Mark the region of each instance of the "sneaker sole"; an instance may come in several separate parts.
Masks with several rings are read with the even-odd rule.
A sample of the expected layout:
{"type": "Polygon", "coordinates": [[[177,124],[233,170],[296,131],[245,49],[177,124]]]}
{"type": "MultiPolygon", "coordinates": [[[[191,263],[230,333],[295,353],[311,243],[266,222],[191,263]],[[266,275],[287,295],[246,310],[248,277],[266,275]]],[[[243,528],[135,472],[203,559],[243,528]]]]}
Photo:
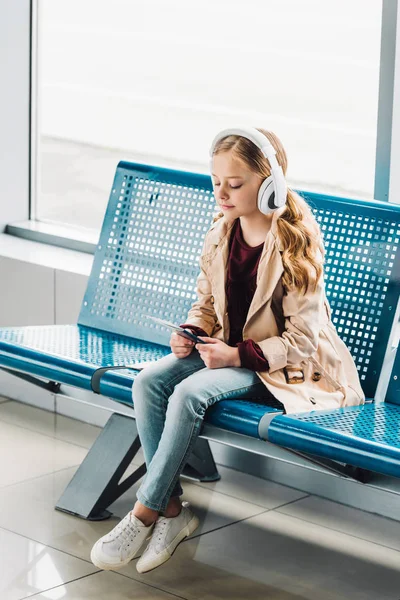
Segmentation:
{"type": "Polygon", "coordinates": [[[186,527],[181,530],[167,548],[164,549],[158,556],[142,565],[140,563],[140,558],[136,566],[138,572],[141,573],[147,572],[159,566],[169,560],[179,544],[184,539],[193,533],[199,526],[200,522],[197,516],[195,514],[189,522],[186,527]]]}
{"type": "Polygon", "coordinates": [[[132,556],[125,560],[118,563],[114,564],[107,563],[102,561],[97,552],[98,543],[94,544],[91,551],[90,558],[93,564],[99,568],[103,570],[116,570],[121,568],[125,566],[140,553],[145,543],[147,543],[151,536],[148,536],[141,545],[132,556]]]}

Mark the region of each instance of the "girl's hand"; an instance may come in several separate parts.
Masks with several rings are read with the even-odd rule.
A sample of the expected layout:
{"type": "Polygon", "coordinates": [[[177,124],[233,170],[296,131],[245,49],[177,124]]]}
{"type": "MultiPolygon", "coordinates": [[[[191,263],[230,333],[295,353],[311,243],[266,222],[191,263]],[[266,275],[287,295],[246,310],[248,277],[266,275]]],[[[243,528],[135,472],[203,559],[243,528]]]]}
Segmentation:
{"type": "Polygon", "coordinates": [[[227,367],[240,367],[241,365],[238,348],[229,346],[221,340],[216,339],[203,336],[198,336],[207,343],[205,344],[195,344],[195,347],[198,351],[207,368],[213,369],[227,367]]]}
{"type": "Polygon", "coordinates": [[[170,344],[173,354],[178,358],[184,358],[190,355],[194,347],[194,341],[187,339],[182,336],[177,334],[178,333],[172,332],[170,340],[170,344]]]}

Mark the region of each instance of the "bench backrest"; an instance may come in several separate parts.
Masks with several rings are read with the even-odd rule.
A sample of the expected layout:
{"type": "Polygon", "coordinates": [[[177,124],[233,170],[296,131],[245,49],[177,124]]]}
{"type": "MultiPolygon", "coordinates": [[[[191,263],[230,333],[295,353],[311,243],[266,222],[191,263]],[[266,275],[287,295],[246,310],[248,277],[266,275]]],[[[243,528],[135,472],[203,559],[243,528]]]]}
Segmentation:
{"type": "Polygon", "coordinates": [[[368,201],[340,198],[318,194],[300,192],[311,207],[319,223],[324,236],[326,252],[325,274],[326,292],[332,311],[332,320],[341,338],[346,344],[355,360],[364,392],[370,398],[374,397],[387,346],[396,328],[394,321],[400,294],[400,206],[378,201],[368,201]]]}
{"type": "MultiPolygon", "coordinates": [[[[178,324],[184,322],[188,311],[196,298],[196,281],[199,270],[199,259],[205,235],[211,224],[216,209],[210,176],[121,161],[117,168],[91,274],[79,317],[79,324],[168,346],[171,332],[145,318],[146,314],[158,316],[178,324]]],[[[354,200],[311,193],[300,192],[310,205],[321,227],[327,251],[325,269],[326,293],[332,309],[332,320],[354,358],[366,396],[373,398],[391,330],[400,292],[400,207],[381,202],[354,200]]]]}
{"type": "Polygon", "coordinates": [[[120,162],[117,168],[88,285],[79,316],[79,324],[169,346],[170,332],[145,318],[146,314],[161,317],[175,323],[182,323],[196,297],[195,289],[203,240],[212,222],[215,204],[210,177],[203,175],[126,162],[120,162]]]}

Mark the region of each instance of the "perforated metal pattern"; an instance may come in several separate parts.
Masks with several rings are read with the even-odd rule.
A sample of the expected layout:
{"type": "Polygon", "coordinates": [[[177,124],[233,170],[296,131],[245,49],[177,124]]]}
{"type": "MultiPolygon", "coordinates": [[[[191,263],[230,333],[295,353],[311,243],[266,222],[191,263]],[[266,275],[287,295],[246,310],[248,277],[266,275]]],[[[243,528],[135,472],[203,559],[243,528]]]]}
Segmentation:
{"type": "MultiPolygon", "coordinates": [[[[139,340],[131,339],[121,336],[95,330],[83,326],[63,325],[62,326],[9,328],[1,328],[1,342],[6,342],[15,346],[19,346],[35,350],[39,353],[67,359],[79,364],[98,366],[127,365],[137,362],[156,360],[171,352],[165,347],[139,340]]],[[[7,349],[2,346],[2,353],[7,349]]]]}
{"type": "MultiPolygon", "coordinates": [[[[379,210],[371,204],[370,209],[367,203],[332,200],[328,202],[307,194],[306,197],[322,230],[326,252],[325,273],[326,294],[332,310],[332,321],[339,335],[349,349],[355,361],[362,384],[369,376],[376,383],[378,377],[372,377],[380,372],[380,366],[387,343],[399,293],[399,262],[398,251],[400,236],[399,211],[379,210]],[[389,282],[392,277],[392,282],[389,290],[389,282]]],[[[367,395],[374,396],[373,382],[371,379],[368,387],[363,386],[367,395]]]]}
{"type": "Polygon", "coordinates": [[[384,404],[368,405],[361,407],[354,407],[334,411],[326,413],[325,411],[317,411],[307,414],[285,416],[285,419],[312,425],[322,428],[324,436],[329,436],[329,432],[339,432],[343,436],[348,436],[351,438],[357,438],[381,445],[387,445],[400,448],[400,412],[398,407],[385,403],[384,404]]]}
{"type": "Polygon", "coordinates": [[[78,323],[168,345],[171,332],[145,318],[146,314],[161,317],[178,324],[184,321],[191,306],[196,299],[196,281],[199,270],[199,259],[205,235],[211,224],[215,206],[210,177],[120,162],[116,175],[89,284],[78,323]]]}

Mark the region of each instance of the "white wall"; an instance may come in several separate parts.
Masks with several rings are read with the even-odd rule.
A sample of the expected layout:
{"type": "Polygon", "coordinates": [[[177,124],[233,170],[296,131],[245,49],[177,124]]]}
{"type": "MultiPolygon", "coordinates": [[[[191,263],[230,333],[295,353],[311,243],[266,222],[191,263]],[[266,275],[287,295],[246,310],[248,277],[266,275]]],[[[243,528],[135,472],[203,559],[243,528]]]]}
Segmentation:
{"type": "Polygon", "coordinates": [[[1,84],[0,105],[0,232],[4,230],[5,223],[26,219],[29,215],[29,125],[30,95],[30,4],[29,0],[1,0],[0,5],[0,80],[1,84]]]}

